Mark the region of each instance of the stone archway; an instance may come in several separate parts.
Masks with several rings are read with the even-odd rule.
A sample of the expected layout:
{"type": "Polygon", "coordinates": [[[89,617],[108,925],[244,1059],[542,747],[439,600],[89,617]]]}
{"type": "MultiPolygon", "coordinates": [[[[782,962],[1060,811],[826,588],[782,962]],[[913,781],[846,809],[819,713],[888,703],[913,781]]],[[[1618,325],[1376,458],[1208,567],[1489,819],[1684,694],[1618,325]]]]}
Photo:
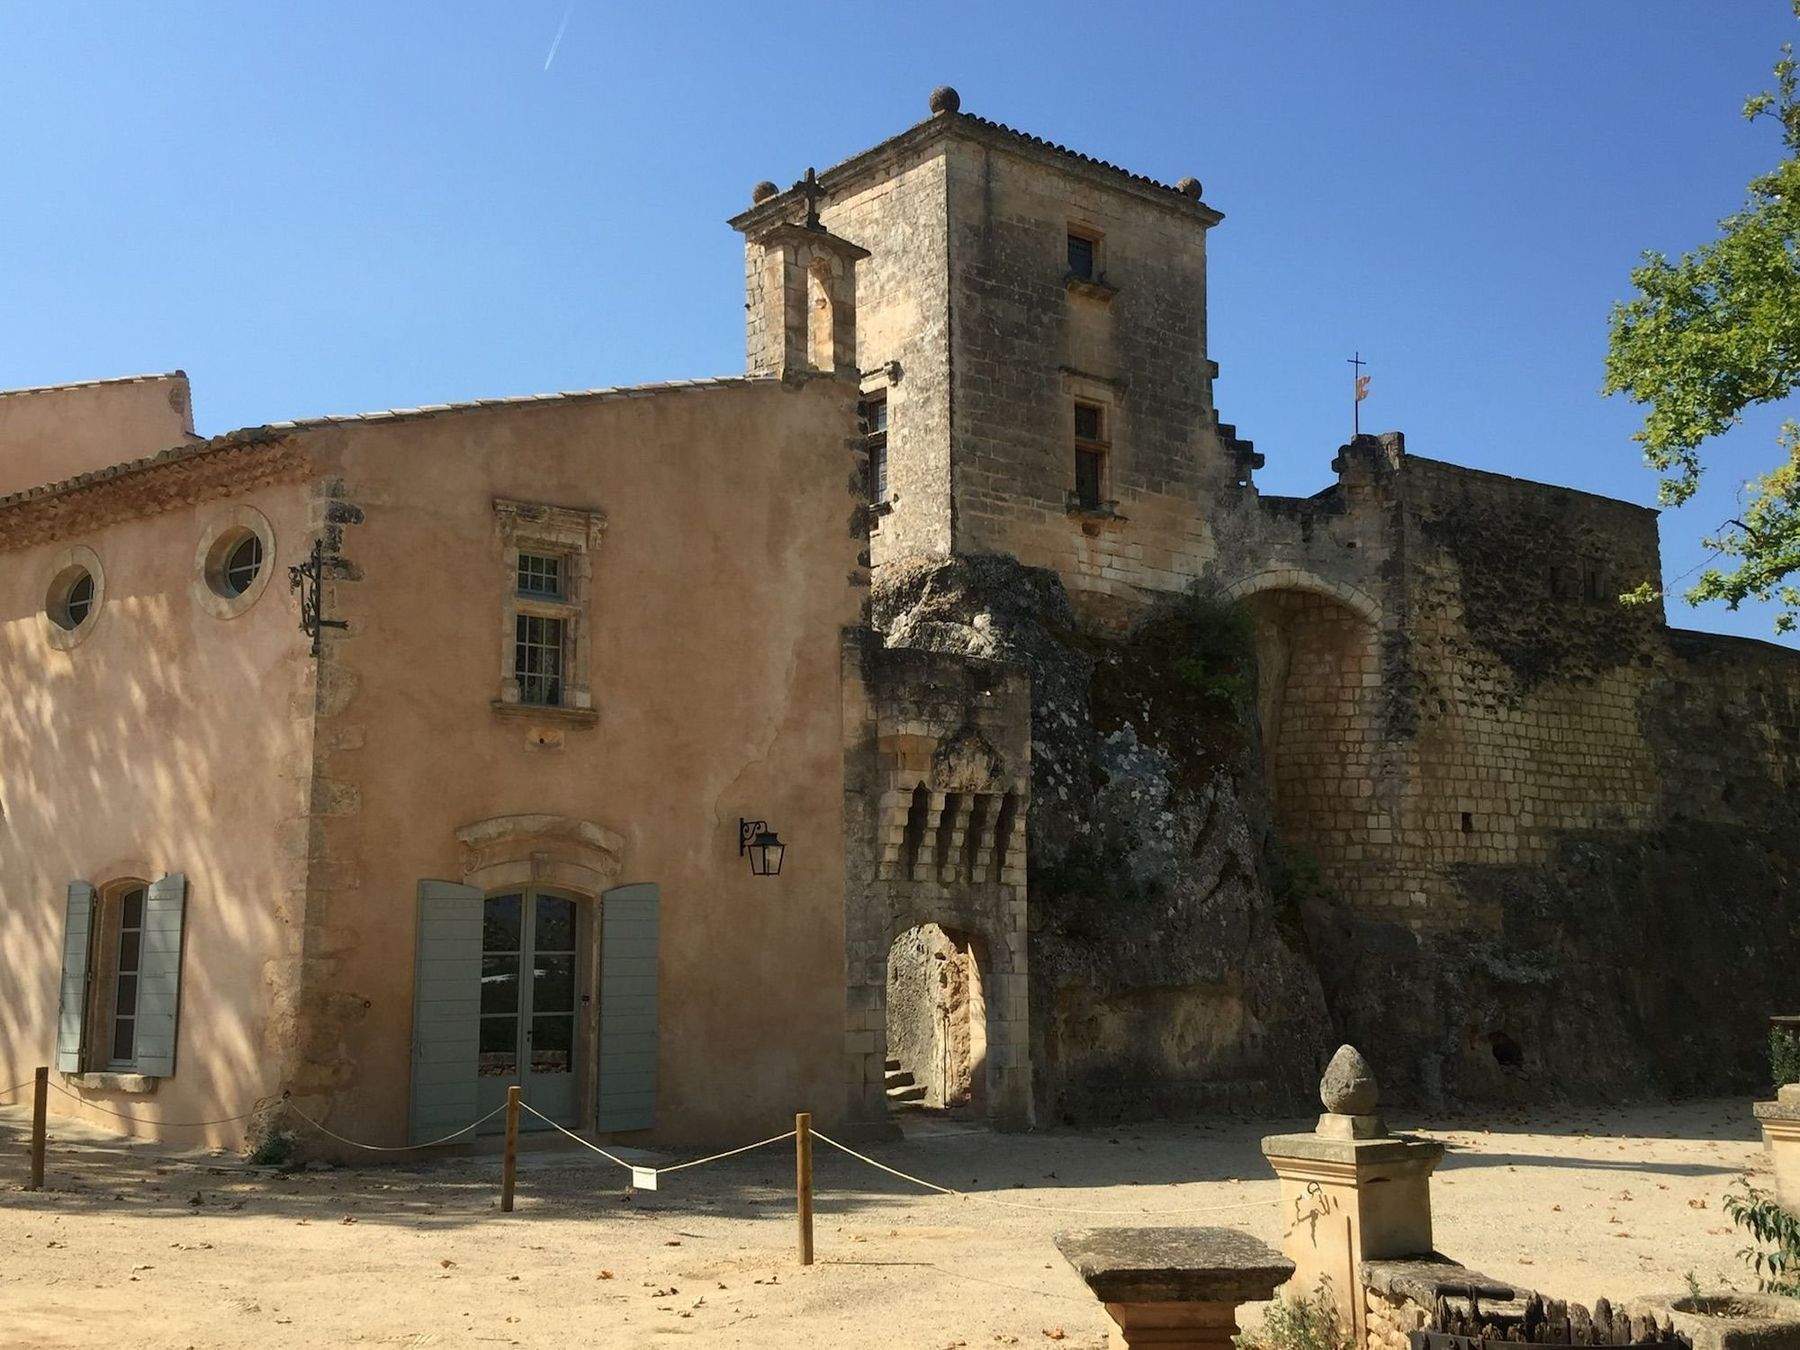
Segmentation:
{"type": "Polygon", "coordinates": [[[912,1108],[984,1117],[988,1100],[988,1038],[985,946],[980,939],[927,923],[904,930],[891,944],[888,955],[886,1088],[890,1111],[912,1108]]]}
{"type": "Polygon", "coordinates": [[[1347,899],[1375,883],[1395,840],[1391,804],[1379,790],[1379,697],[1381,678],[1378,605],[1362,592],[1302,573],[1269,573],[1233,587],[1255,620],[1258,710],[1264,777],[1278,834],[1299,865],[1314,869],[1347,899]]]}

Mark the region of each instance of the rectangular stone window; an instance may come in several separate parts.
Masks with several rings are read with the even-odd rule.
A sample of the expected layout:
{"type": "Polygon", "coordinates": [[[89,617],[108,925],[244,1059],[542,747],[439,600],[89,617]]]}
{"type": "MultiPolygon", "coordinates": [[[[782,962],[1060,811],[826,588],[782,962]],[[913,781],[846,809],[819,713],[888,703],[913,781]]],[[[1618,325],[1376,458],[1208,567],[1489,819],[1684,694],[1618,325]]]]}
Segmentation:
{"type": "Polygon", "coordinates": [[[494,503],[507,575],[502,608],[503,637],[499,697],[493,702],[497,712],[528,707],[537,716],[554,709],[562,716],[590,723],[594,717],[588,658],[593,555],[605,529],[605,517],[598,512],[497,499],[494,503]]]}
{"type": "Polygon", "coordinates": [[[1108,444],[1106,436],[1105,409],[1099,405],[1076,400],[1074,411],[1075,505],[1084,510],[1102,510],[1106,501],[1106,475],[1108,444]]]}
{"type": "Polygon", "coordinates": [[[1069,275],[1083,281],[1095,281],[1098,275],[1098,240],[1091,235],[1071,229],[1067,235],[1067,258],[1069,275]]]}
{"type": "Polygon", "coordinates": [[[564,621],[560,618],[528,613],[516,615],[514,672],[519,684],[521,703],[552,707],[561,706],[564,662],[564,621]]]}
{"type": "Polygon", "coordinates": [[[138,999],[144,920],[145,888],[133,886],[119,897],[116,908],[118,928],[117,932],[111,1043],[107,1058],[108,1068],[134,1068],[136,1059],[138,999]]]}
{"type": "Polygon", "coordinates": [[[861,426],[868,455],[867,476],[867,489],[870,502],[877,505],[885,503],[889,495],[888,472],[888,407],[886,391],[877,391],[866,396],[859,406],[861,426]]]}
{"type": "Polygon", "coordinates": [[[552,555],[523,553],[519,555],[518,574],[518,590],[521,595],[555,598],[562,598],[562,558],[552,555]]]}

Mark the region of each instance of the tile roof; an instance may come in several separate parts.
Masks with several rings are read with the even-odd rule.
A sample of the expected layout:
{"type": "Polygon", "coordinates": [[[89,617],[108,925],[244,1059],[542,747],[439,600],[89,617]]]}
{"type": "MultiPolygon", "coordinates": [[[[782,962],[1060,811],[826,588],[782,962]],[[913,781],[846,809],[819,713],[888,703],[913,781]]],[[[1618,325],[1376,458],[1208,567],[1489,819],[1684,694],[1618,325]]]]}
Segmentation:
{"type": "Polygon", "coordinates": [[[179,370],[167,372],[143,374],[10,389],[0,389],[0,398],[49,393],[88,388],[119,385],[147,383],[173,379],[187,379],[186,372],[179,370]]]}

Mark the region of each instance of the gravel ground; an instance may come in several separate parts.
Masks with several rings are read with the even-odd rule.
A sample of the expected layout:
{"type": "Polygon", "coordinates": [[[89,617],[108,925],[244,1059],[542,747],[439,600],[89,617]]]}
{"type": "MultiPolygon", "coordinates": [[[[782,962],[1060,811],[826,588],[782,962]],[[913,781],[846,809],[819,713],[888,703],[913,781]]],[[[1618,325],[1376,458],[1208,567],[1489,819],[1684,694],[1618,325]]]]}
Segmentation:
{"type": "MultiPolygon", "coordinates": [[[[624,1173],[590,1153],[532,1152],[523,1159],[516,1212],[499,1213],[495,1157],[278,1175],[220,1158],[181,1156],[54,1122],[48,1190],[25,1193],[24,1113],[0,1108],[0,1346],[309,1347],[342,1345],[693,1346],[882,1347],[1103,1346],[1105,1316],[1050,1243],[1061,1228],[1142,1224],[1225,1224],[1276,1240],[1275,1184],[1257,1146],[1261,1135],[1310,1128],[1310,1121],[1226,1120],[1006,1136],[942,1126],[866,1151],[886,1164],[986,1198],[936,1196],[818,1145],[817,1265],[796,1265],[790,1145],[667,1176],[656,1193],[627,1193],[624,1173]]],[[[1766,1168],[1747,1101],[1728,1100],[1593,1111],[1507,1111],[1482,1119],[1394,1120],[1444,1139],[1451,1149],[1432,1186],[1439,1250],[1494,1277],[1585,1301],[1683,1289],[1690,1270],[1704,1285],[1749,1284],[1719,1198],[1737,1174],[1766,1168]]]]}

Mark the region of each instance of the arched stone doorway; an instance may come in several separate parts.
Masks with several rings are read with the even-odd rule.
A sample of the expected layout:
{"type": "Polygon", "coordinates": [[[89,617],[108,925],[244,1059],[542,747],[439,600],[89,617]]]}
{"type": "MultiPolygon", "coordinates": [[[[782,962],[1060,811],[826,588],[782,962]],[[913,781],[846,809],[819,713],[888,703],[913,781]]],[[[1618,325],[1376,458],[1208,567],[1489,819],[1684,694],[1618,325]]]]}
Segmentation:
{"type": "Polygon", "coordinates": [[[890,1111],[909,1110],[938,1111],[979,1118],[985,1116],[988,1103],[988,1033],[985,956],[980,938],[948,931],[932,922],[905,929],[889,948],[886,999],[887,1045],[885,1080],[890,1111]]]}

